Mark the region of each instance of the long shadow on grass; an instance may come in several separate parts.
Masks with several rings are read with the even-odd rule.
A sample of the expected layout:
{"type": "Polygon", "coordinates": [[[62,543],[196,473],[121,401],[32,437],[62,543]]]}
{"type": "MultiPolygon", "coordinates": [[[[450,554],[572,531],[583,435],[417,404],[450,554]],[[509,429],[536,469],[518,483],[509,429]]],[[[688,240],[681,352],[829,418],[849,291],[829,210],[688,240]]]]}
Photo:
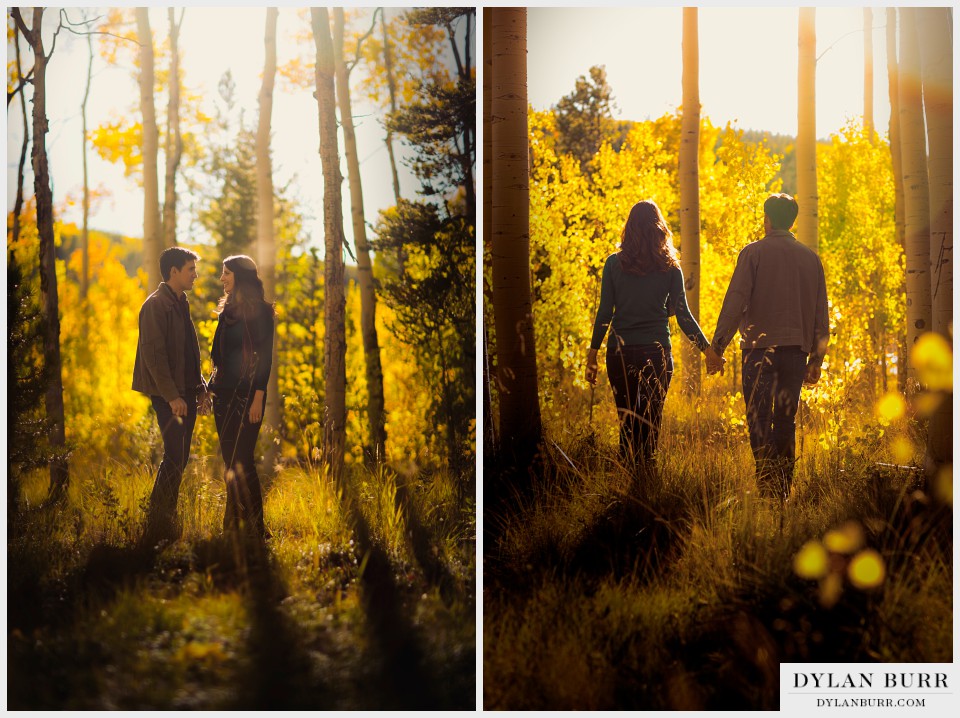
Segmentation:
{"type": "Polygon", "coordinates": [[[155,549],[142,546],[118,546],[102,543],[93,546],[85,562],[61,576],[49,575],[49,560],[35,535],[17,537],[8,547],[9,570],[7,592],[8,618],[8,703],[12,709],[62,709],[71,702],[92,697],[88,694],[93,688],[87,681],[77,684],[78,676],[88,675],[91,660],[96,661],[100,656],[79,650],[72,637],[83,606],[105,604],[121,590],[153,571],[157,556],[155,549]]]}
{"type": "Polygon", "coordinates": [[[402,512],[405,526],[411,539],[411,543],[415,559],[421,567],[428,582],[438,587],[442,599],[448,606],[463,597],[458,589],[457,582],[445,563],[434,549],[437,539],[421,521],[413,505],[411,493],[406,483],[398,478],[396,485],[396,503],[402,512]]]}
{"type": "Polygon", "coordinates": [[[404,605],[403,596],[394,578],[391,563],[385,550],[373,537],[367,521],[357,508],[358,504],[349,486],[344,485],[344,497],[360,553],[364,557],[362,574],[360,578],[362,602],[372,638],[367,661],[377,669],[376,691],[369,695],[372,704],[364,707],[368,709],[409,710],[430,710],[456,708],[473,709],[473,695],[447,694],[430,662],[419,637],[404,605]]]}
{"type": "Polygon", "coordinates": [[[247,664],[238,677],[236,709],[271,710],[333,709],[337,707],[336,698],[325,680],[313,671],[309,651],[304,639],[306,635],[281,608],[282,602],[289,594],[275,559],[262,542],[254,538],[230,534],[194,543],[189,561],[189,570],[206,573],[220,590],[237,590],[245,596],[250,627],[247,637],[247,664]]]}

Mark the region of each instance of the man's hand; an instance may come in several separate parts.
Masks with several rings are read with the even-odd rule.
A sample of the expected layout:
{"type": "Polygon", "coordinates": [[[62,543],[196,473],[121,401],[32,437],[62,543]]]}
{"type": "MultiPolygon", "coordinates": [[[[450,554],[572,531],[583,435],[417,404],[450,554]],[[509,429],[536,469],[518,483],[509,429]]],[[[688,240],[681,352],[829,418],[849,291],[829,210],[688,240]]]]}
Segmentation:
{"type": "Polygon", "coordinates": [[[212,406],[212,395],[209,391],[203,390],[198,398],[197,414],[202,416],[207,415],[211,412],[212,406]]]}
{"type": "Polygon", "coordinates": [[[188,412],[187,404],[183,398],[178,397],[177,399],[169,402],[173,415],[180,417],[186,417],[188,412]]]}
{"type": "Polygon", "coordinates": [[[726,361],[712,346],[708,346],[704,352],[706,361],[707,374],[712,375],[718,373],[723,374],[726,361]]]}
{"type": "Polygon", "coordinates": [[[803,384],[805,385],[812,386],[816,384],[819,380],[821,375],[821,365],[808,364],[806,368],[803,384]]]}
{"type": "Polygon", "coordinates": [[[585,380],[591,385],[595,385],[598,371],[597,354],[597,350],[591,348],[588,353],[585,375],[585,380]]]}
{"type": "Polygon", "coordinates": [[[260,422],[263,415],[264,401],[265,399],[263,390],[257,390],[254,395],[249,412],[249,420],[252,425],[260,422]]]}

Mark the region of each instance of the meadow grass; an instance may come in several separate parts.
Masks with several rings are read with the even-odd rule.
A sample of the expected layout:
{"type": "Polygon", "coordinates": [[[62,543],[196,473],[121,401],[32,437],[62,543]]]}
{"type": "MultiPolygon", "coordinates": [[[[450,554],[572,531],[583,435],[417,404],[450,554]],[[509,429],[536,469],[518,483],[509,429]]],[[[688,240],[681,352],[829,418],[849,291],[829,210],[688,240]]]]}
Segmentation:
{"type": "Polygon", "coordinates": [[[912,447],[923,447],[922,431],[906,423],[886,436],[851,412],[845,436],[824,441],[824,423],[808,415],[799,430],[800,455],[790,499],[785,503],[758,496],[745,428],[732,426],[722,411],[704,411],[722,403],[715,395],[699,401],[669,401],[656,465],[639,476],[624,467],[616,453],[616,434],[603,415],[592,427],[558,426],[556,440],[548,427],[539,480],[491,517],[495,540],[485,542],[484,603],[484,707],[490,709],[776,709],[779,703],[779,662],[952,661],[951,508],[922,491],[921,448],[907,463],[891,444],[906,434],[912,447]],[[851,564],[865,548],[876,552],[886,574],[871,585],[855,584],[851,564]],[[809,579],[797,565],[797,555],[810,542],[831,546],[821,574],[809,579]]]}
{"type": "Polygon", "coordinates": [[[220,531],[225,501],[220,461],[193,455],[180,490],[181,539],[158,549],[138,543],[156,469],[153,461],[74,460],[67,499],[60,505],[46,507],[47,478],[42,471],[20,479],[21,508],[8,542],[8,705],[14,709],[310,709],[473,708],[475,693],[475,568],[472,506],[455,505],[455,478],[441,473],[405,478],[387,466],[374,470],[351,466],[340,489],[321,467],[308,463],[282,466],[265,484],[265,523],[271,534],[263,548],[227,537],[220,531]],[[426,568],[419,559],[413,533],[432,558],[426,568]],[[359,499],[354,504],[344,498],[344,485],[359,499]],[[449,579],[441,592],[436,567],[449,579]],[[410,679],[402,686],[389,677],[395,673],[410,679]],[[386,625],[376,614],[379,610],[393,617],[386,625]]]}

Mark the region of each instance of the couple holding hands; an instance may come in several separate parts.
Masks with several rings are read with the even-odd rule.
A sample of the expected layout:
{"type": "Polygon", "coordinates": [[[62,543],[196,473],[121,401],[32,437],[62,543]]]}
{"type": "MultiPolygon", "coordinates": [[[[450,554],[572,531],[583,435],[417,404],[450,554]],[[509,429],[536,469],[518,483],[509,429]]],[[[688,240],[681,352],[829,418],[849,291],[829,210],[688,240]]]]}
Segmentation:
{"type": "Polygon", "coordinates": [[[274,332],[274,306],[264,300],[264,289],[254,260],[242,254],[225,258],[220,279],[224,292],[216,309],[218,322],[211,349],[213,371],[208,382],[202,377],[198,334],[191,318],[187,295],[197,278],[196,262],[200,255],[180,247],[169,248],[160,255],[160,270],[163,281],[142,305],[139,316],[139,336],[131,388],[150,397],[163,439],[164,453],[150,498],[144,541],[147,545],[178,539],[177,501],[184,468],[188,462],[196,416],[213,413],[226,472],[227,501],[224,519],[224,531],[239,531],[262,541],[264,534],[262,493],[254,456],[265,404],[267,384],[271,370],[274,332]]]}
{"type": "Polygon", "coordinates": [[[790,230],[800,210],[795,199],[783,193],[769,196],[764,203],[764,237],[747,245],[741,252],[724,299],[712,342],[708,341],[687,307],[682,273],[672,242],[672,234],[655,202],[642,201],[633,206],[621,236],[620,251],[608,257],[603,267],[600,299],[587,360],[586,381],[596,384],[598,352],[609,327],[606,368],[620,419],[620,454],[639,468],[648,464],[656,451],[664,402],[673,372],[668,318],[674,315],[682,332],[705,354],[708,375],[724,371],[724,350],[739,330],[742,350],[742,387],[751,447],[755,458],[758,487],[762,495],[785,499],[789,494],[795,461],[795,421],[802,385],[817,383],[829,339],[829,329],[825,277],[818,254],[798,242],[790,230]]]}

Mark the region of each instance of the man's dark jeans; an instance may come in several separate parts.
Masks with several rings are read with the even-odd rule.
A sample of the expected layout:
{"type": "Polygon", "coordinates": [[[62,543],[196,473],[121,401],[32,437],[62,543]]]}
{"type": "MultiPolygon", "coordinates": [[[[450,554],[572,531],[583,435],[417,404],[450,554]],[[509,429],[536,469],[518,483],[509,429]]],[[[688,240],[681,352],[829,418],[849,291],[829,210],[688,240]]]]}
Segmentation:
{"type": "Polygon", "coordinates": [[[252,390],[239,389],[231,391],[222,391],[215,394],[213,409],[222,455],[226,469],[227,499],[224,518],[224,530],[244,529],[252,536],[262,538],[264,533],[262,490],[256,467],[255,450],[262,421],[252,424],[249,419],[250,400],[253,394],[252,390]]]}
{"type": "Polygon", "coordinates": [[[756,463],[758,487],[762,495],[785,498],[789,495],[796,460],[795,447],[796,416],[807,363],[807,354],[798,346],[781,346],[744,351],[742,365],[742,386],[746,404],[746,413],[751,446],[756,463]]]}
{"type": "Polygon", "coordinates": [[[657,448],[665,398],[673,374],[673,360],[669,349],[659,344],[616,346],[616,338],[612,338],[605,358],[608,378],[612,387],[620,421],[620,456],[640,467],[649,462],[657,448]]]}
{"type": "Polygon", "coordinates": [[[147,521],[146,537],[150,540],[173,539],[179,535],[179,528],[177,518],[177,504],[182,475],[189,458],[192,438],[197,416],[196,398],[185,398],[187,406],[187,415],[183,417],[174,416],[169,403],[161,397],[152,396],[151,400],[156,413],[163,440],[164,454],[156,476],[155,483],[150,499],[147,521]]]}

